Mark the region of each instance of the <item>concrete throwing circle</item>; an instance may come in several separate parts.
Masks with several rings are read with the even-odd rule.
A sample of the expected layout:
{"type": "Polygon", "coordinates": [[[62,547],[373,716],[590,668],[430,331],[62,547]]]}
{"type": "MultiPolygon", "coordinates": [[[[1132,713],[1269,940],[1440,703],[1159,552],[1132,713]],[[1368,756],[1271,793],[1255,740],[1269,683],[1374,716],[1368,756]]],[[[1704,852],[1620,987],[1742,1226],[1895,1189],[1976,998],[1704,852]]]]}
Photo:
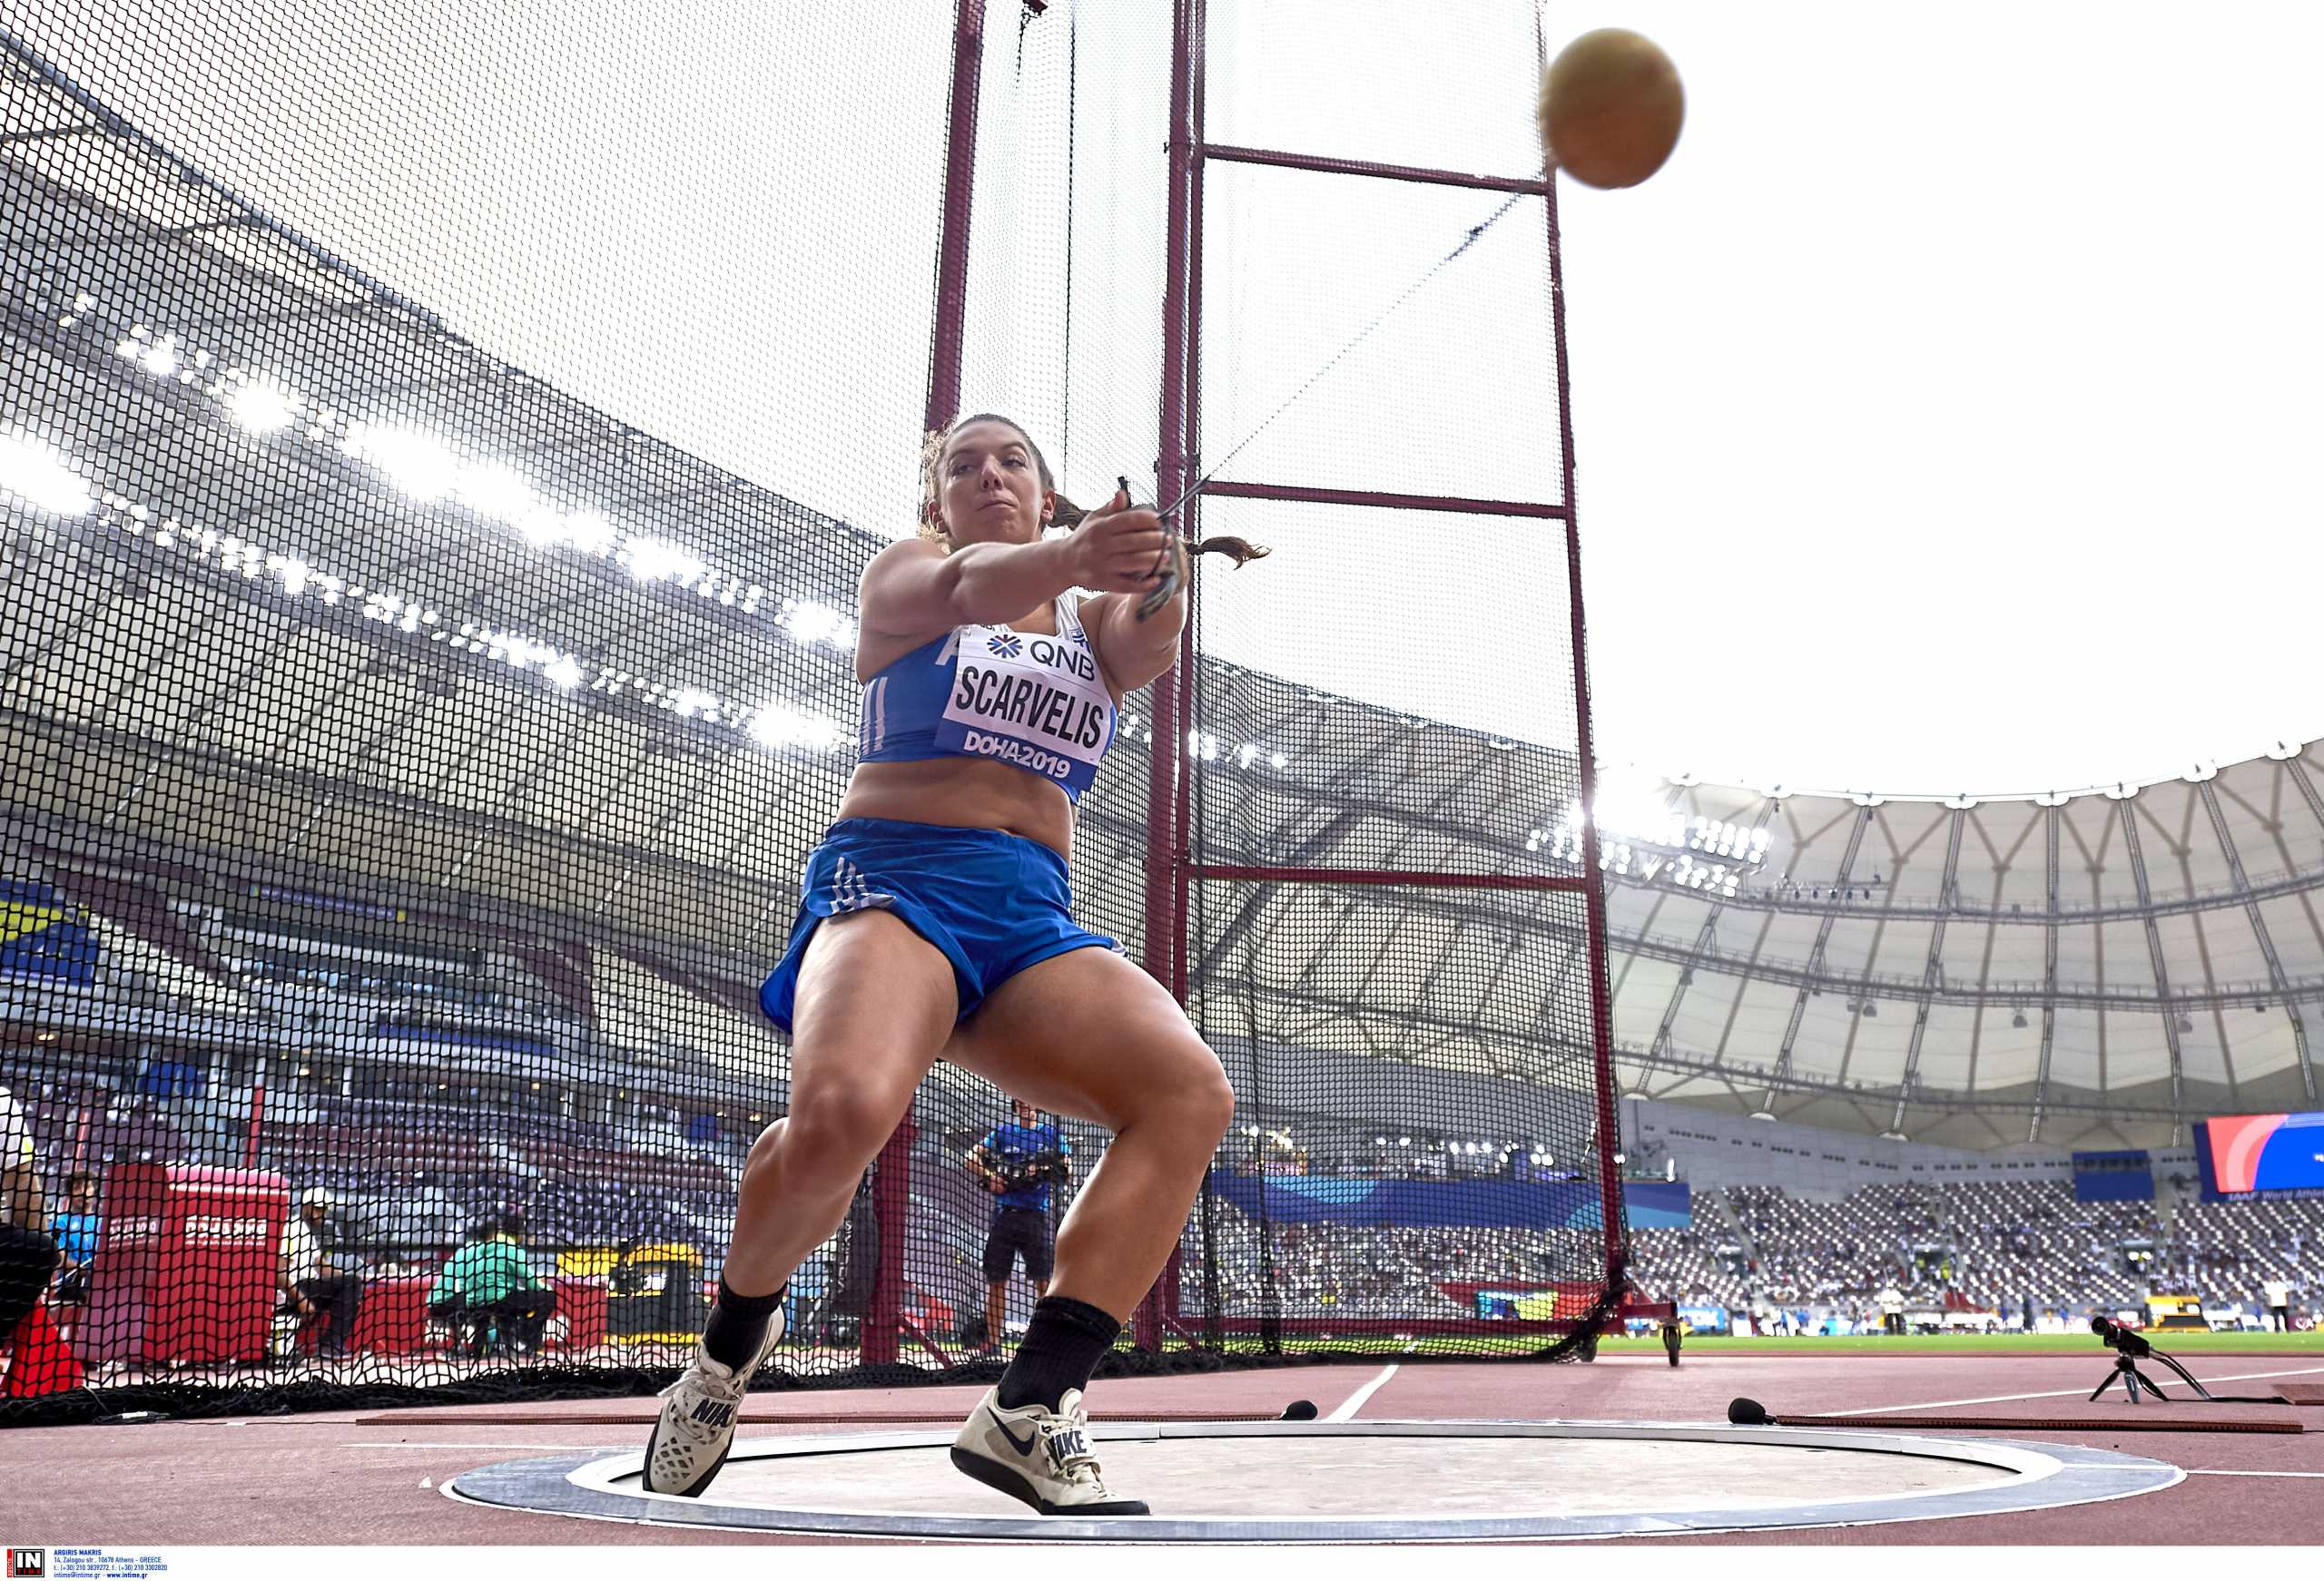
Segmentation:
{"type": "Polygon", "coordinates": [[[1093,1427],[1109,1486],[1163,1512],[1147,1517],[1043,1517],[959,1474],[948,1461],[952,1430],[740,1440],[709,1495],[695,1500],[642,1489],[642,1452],[513,1460],[462,1474],[444,1485],[448,1495],[481,1503],[581,1517],[837,1537],[1139,1542],[1458,1542],[1512,1538],[1579,1538],[1886,1523],[2047,1508],[2132,1496],[2176,1484],[2184,1473],[2161,1462],[2085,1448],[1994,1440],[1945,1440],[1880,1433],[1635,1423],[1361,1420],[1093,1427]]]}

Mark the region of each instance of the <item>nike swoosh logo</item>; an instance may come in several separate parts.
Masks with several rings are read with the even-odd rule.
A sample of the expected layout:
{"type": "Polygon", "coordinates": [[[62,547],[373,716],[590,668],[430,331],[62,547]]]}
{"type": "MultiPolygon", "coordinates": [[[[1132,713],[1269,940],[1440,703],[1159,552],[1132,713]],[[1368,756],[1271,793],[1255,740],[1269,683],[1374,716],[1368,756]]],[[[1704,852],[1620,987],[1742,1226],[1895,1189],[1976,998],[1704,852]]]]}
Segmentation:
{"type": "Polygon", "coordinates": [[[988,1407],[988,1414],[1002,1435],[1020,1455],[1030,1455],[1033,1451],[1038,1435],[1030,1431],[1021,1439],[988,1407]]]}

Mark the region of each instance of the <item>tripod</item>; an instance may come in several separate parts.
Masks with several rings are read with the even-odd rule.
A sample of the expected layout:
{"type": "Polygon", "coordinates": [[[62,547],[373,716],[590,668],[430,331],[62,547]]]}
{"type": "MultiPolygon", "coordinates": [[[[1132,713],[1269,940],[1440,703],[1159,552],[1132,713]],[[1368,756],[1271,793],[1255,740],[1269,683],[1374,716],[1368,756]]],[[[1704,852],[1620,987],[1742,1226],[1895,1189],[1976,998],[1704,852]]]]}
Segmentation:
{"type": "MultiPolygon", "coordinates": [[[[2139,1370],[2138,1358],[2125,1350],[2117,1351],[2112,1371],[2088,1397],[2094,1402],[2119,1380],[2132,1404],[2140,1403],[2142,1385],[2158,1400],[2167,1402],[2170,1399],[2154,1380],[2139,1370]]],[[[2143,1353],[2171,1368],[2201,1399],[2208,1401],[2212,1399],[2206,1389],[2172,1358],[2149,1345],[2143,1353]]]]}

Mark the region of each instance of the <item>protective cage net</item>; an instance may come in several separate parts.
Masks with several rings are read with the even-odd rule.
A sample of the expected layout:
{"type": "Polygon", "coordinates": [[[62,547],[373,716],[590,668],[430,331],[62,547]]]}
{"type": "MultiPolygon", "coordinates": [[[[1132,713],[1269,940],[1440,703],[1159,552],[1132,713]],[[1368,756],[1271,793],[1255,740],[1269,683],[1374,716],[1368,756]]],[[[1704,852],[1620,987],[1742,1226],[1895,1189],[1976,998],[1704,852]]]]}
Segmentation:
{"type": "MultiPolygon", "coordinates": [[[[951,7],[817,13],[684,3],[656,14],[382,0],[354,15],[207,0],[171,14],[97,0],[0,2],[0,722],[8,757],[0,889],[0,1070],[62,1262],[16,1340],[4,1420],[645,1390],[671,1378],[701,1328],[751,1143],[788,1105],[789,1050],[757,1003],[854,760],[853,592],[863,565],[913,519],[931,348],[950,356],[934,269],[946,208],[947,124],[973,127],[972,239],[957,322],[961,409],[1009,412],[1041,440],[1070,498],[1154,493],[1167,330],[1172,7],[987,5],[973,114],[954,113],[951,7]]],[[[1556,520],[1205,496],[1197,526],[1275,545],[1270,562],[1201,573],[1192,678],[1166,720],[1140,691],[1077,822],[1078,915],[1181,986],[1238,1088],[1238,1116],[1169,1267],[1110,1368],[1367,1351],[1537,1355],[1608,1309],[1597,1083],[1583,895],[1577,891],[1190,879],[1191,863],[1542,878],[1576,869],[1536,837],[1578,794],[1563,525],[1556,520]],[[1523,563],[1531,596],[1487,604],[1488,567],[1523,563]],[[1521,675],[1496,696],[1462,675],[1521,675]]],[[[1222,477],[1557,503],[1562,476],[1543,199],[1214,162],[1203,186],[1187,423],[1222,456],[1324,368],[1222,477]],[[1374,330],[1373,322],[1489,216],[1493,222],[1374,330]]],[[[963,1158],[1011,1116],[1008,1095],[940,1064],[833,1236],[801,1268],[765,1385],[991,1376],[1033,1298],[1020,1270],[986,1322],[991,1195],[963,1158]]],[[[1207,18],[1204,111],[1213,142],[1521,175],[1538,54],[1529,5],[1472,18],[1274,5],[1207,18]],[[1369,113],[1279,87],[1326,44],[1344,83],[1406,85],[1369,113]],[[1418,103],[1413,63],[1460,59],[1475,115],[1418,103]]],[[[1051,1232],[1108,1145],[1097,1126],[1049,1115],[1068,1162],[1040,1201],[1051,1232]]]]}

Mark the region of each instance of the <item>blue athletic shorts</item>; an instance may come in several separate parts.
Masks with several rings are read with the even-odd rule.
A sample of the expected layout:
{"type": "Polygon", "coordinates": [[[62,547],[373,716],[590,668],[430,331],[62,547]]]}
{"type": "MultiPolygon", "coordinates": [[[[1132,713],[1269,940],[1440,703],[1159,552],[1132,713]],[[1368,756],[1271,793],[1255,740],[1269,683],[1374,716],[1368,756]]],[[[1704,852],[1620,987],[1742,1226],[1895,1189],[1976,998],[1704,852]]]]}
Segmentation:
{"type": "Polygon", "coordinates": [[[809,856],[802,884],[802,908],[783,957],[761,987],[761,1005],[767,1016],[786,1033],[790,1032],[799,971],[813,931],[824,918],[874,908],[891,912],[943,953],[952,967],[959,997],[958,1020],[965,1020],[1008,977],[1051,957],[1088,947],[1122,951],[1118,941],[1075,923],[1067,863],[1041,843],[1001,831],[872,819],[848,819],[836,822],[809,856]]]}

